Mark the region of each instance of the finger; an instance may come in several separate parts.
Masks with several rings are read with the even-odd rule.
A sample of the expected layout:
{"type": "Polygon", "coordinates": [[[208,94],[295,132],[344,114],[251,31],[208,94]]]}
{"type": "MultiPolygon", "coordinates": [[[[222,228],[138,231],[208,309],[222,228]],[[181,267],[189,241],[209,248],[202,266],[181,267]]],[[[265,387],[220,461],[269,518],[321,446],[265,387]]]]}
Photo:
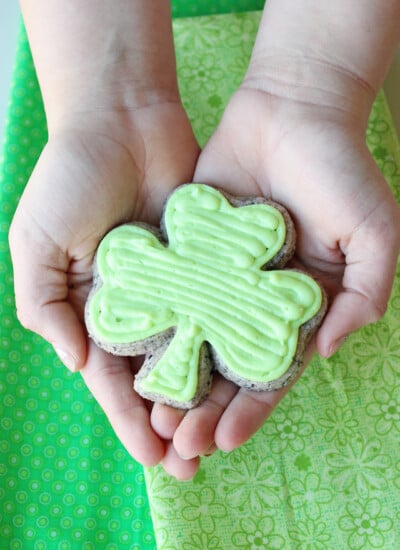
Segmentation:
{"type": "Polygon", "coordinates": [[[159,463],[163,457],[165,451],[163,442],[152,429],[150,422],[150,414],[143,399],[133,390],[133,381],[134,375],[131,370],[128,358],[112,356],[97,348],[94,343],[90,342],[87,363],[81,371],[82,376],[88,388],[104,411],[110,422],[117,436],[130,454],[134,458],[140,463],[146,466],[153,466],[159,463]]]}
{"type": "Polygon", "coordinates": [[[69,292],[67,278],[68,260],[64,254],[55,246],[51,242],[42,240],[34,242],[27,232],[14,225],[10,235],[10,248],[13,262],[15,294],[18,318],[24,327],[37,333],[52,344],[62,360],[71,371],[75,371],[82,367],[86,358],[86,339],[85,332],[76,312],[68,301],[69,292]]]}
{"type": "Polygon", "coordinates": [[[151,422],[153,430],[163,439],[168,440],[172,440],[175,432],[186,413],[186,411],[159,403],[155,403],[152,409],[151,416],[151,422]]]}
{"type": "Polygon", "coordinates": [[[360,288],[353,288],[349,287],[336,296],[331,306],[320,330],[318,336],[318,351],[324,357],[330,357],[337,351],[351,333],[370,323],[376,322],[384,315],[387,305],[389,295],[382,294],[375,297],[373,292],[364,293],[360,288]]]}
{"type": "Polygon", "coordinates": [[[352,237],[347,247],[344,248],[346,263],[342,284],[343,289],[335,298],[330,308],[318,335],[317,342],[318,351],[323,356],[327,357],[333,354],[350,333],[369,323],[379,320],[385,313],[392,288],[400,246],[400,212],[394,203],[391,213],[387,211],[380,216],[378,211],[375,215],[376,221],[372,224],[365,223],[352,237]]]}
{"type": "Polygon", "coordinates": [[[278,390],[266,392],[258,392],[241,389],[231,401],[221,417],[215,431],[215,443],[218,448],[225,452],[229,452],[242,445],[252,437],[262,426],[282,399],[299,379],[315,352],[315,339],[313,338],[309,343],[303,357],[303,362],[300,369],[296,374],[295,378],[286,386],[278,390]]]}
{"type": "Polygon", "coordinates": [[[213,455],[218,449],[218,448],[214,441],[209,448],[205,450],[202,454],[202,456],[207,457],[213,455]]]}
{"type": "Polygon", "coordinates": [[[273,392],[252,392],[244,390],[240,390],[229,406],[221,417],[215,432],[215,442],[218,448],[225,452],[229,452],[245,443],[258,431],[276,406],[287,392],[287,387],[273,392]]]}
{"type": "Polygon", "coordinates": [[[165,471],[172,476],[181,481],[191,480],[195,475],[199,467],[200,461],[198,457],[188,460],[182,459],[178,454],[172,442],[169,442],[166,447],[166,451],[161,463],[165,471]]]}
{"type": "Polygon", "coordinates": [[[177,452],[183,459],[190,459],[205,454],[214,443],[214,436],[217,425],[226,408],[236,394],[238,390],[237,386],[219,375],[215,375],[211,391],[208,397],[197,407],[187,412],[180,423],[176,430],[173,438],[173,442],[177,452]]]}
{"type": "MultiPolygon", "coordinates": [[[[253,176],[245,169],[241,166],[241,157],[240,153],[236,153],[235,149],[229,145],[230,141],[230,133],[219,127],[206,146],[200,156],[196,168],[194,176],[194,181],[217,186],[233,195],[240,196],[246,195],[250,196],[260,195],[260,182],[256,182],[253,176]]],[[[254,159],[246,158],[246,163],[251,165],[254,159]]]]}

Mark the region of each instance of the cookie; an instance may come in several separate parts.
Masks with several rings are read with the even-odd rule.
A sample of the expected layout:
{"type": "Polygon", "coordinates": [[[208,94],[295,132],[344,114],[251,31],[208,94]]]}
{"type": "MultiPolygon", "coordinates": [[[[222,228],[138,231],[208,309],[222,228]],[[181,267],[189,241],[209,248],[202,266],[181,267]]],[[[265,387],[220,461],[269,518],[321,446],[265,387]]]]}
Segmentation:
{"type": "Polygon", "coordinates": [[[171,194],[164,209],[160,230],[143,224],[126,224],[112,230],[101,242],[95,258],[94,281],[85,309],[85,317],[89,335],[100,347],[113,354],[132,356],[145,354],[144,364],[136,376],[134,388],[144,398],[185,409],[194,407],[202,401],[210,390],[213,368],[239,386],[256,391],[274,390],[285,386],[299,370],[307,343],[319,325],[326,309],[326,296],[319,284],[305,272],[283,268],[293,255],[295,247],[295,230],[289,214],[282,206],[263,198],[234,198],[204,184],[188,184],[179,187],[171,194]]]}

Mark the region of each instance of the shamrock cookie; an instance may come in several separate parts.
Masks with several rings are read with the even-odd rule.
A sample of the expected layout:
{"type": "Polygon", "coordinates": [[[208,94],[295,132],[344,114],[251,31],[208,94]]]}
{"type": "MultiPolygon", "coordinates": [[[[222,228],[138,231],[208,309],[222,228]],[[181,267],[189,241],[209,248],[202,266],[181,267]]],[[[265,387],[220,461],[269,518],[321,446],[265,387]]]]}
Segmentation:
{"type": "Polygon", "coordinates": [[[118,227],[105,236],[96,254],[94,283],[87,302],[85,316],[89,334],[100,347],[114,354],[131,356],[145,354],[145,361],[135,380],[135,390],[145,398],[181,408],[191,408],[199,404],[209,391],[213,368],[238,385],[253,390],[273,390],[284,386],[298,371],[307,342],[322,320],[326,307],[325,294],[312,277],[297,270],[282,269],[294,253],[295,235],[292,221],[283,207],[262,198],[244,200],[226,196],[214,188],[200,184],[188,184],[179,187],[171,194],[164,210],[160,231],[144,224],[129,224],[118,227]]]}

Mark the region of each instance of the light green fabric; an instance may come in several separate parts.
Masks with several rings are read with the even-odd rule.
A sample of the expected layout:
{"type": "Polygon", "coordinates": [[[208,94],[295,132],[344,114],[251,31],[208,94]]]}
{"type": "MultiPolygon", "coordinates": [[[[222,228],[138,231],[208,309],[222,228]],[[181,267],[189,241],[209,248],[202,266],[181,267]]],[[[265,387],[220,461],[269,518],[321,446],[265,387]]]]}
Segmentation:
{"type": "MultiPolygon", "coordinates": [[[[345,549],[400,548],[400,470],[399,453],[400,429],[400,273],[398,273],[388,312],[382,321],[351,336],[341,351],[328,361],[315,358],[305,373],[257,435],[241,449],[228,454],[218,452],[212,457],[202,459],[201,469],[191,483],[180,483],[171,479],[159,468],[145,472],[157,542],[160,550],[237,549],[345,549]]],[[[214,127],[230,94],[239,83],[247,62],[258,23],[259,13],[240,15],[228,15],[175,21],[179,73],[184,101],[199,139],[203,144],[214,127]]],[[[368,144],[399,200],[400,196],[400,161],[398,144],[383,95],[380,94],[374,106],[368,129],[368,144]]]]}
{"type": "MultiPolygon", "coordinates": [[[[400,276],[399,272],[386,318],[352,336],[341,351],[330,361],[315,360],[260,432],[245,447],[227,455],[220,453],[203,461],[199,472],[191,483],[176,483],[159,468],[144,472],[159,550],[217,550],[280,548],[289,549],[400,548],[400,465],[399,461],[400,419],[400,276]]],[[[15,318],[11,266],[7,244],[7,231],[15,207],[47,136],[41,100],[24,33],[20,38],[0,179],[0,549],[149,549],[155,546],[142,468],[130,459],[78,375],[68,374],[45,342],[21,328],[15,318]]],[[[178,19],[174,24],[181,92],[198,139],[203,145],[220,118],[226,102],[239,83],[246,67],[259,20],[259,13],[178,19]]],[[[400,151],[382,93],[374,105],[368,130],[368,144],[400,202],[400,151]]]]}

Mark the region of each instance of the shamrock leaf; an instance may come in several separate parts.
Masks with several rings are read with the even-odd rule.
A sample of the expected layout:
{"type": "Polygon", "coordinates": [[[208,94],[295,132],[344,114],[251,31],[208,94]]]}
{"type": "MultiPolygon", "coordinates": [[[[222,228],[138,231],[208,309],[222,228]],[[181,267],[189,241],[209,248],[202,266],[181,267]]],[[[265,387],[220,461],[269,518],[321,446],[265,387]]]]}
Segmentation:
{"type": "Polygon", "coordinates": [[[161,233],[142,225],[125,225],[112,230],[102,241],[96,256],[97,279],[88,301],[86,315],[89,332],[102,347],[117,354],[134,354],[147,353],[146,363],[137,377],[137,389],[144,395],[163,396],[182,406],[194,398],[198,388],[209,376],[209,372],[198,365],[208,363],[207,342],[218,370],[225,376],[246,387],[271,388],[271,382],[284,377],[296,354],[299,336],[299,327],[315,316],[321,307],[322,293],[316,282],[306,274],[296,271],[275,269],[286,261],[293,247],[286,235],[285,217],[281,210],[264,201],[235,207],[216,189],[200,184],[180,186],[171,196],[164,212],[161,233]]]}

